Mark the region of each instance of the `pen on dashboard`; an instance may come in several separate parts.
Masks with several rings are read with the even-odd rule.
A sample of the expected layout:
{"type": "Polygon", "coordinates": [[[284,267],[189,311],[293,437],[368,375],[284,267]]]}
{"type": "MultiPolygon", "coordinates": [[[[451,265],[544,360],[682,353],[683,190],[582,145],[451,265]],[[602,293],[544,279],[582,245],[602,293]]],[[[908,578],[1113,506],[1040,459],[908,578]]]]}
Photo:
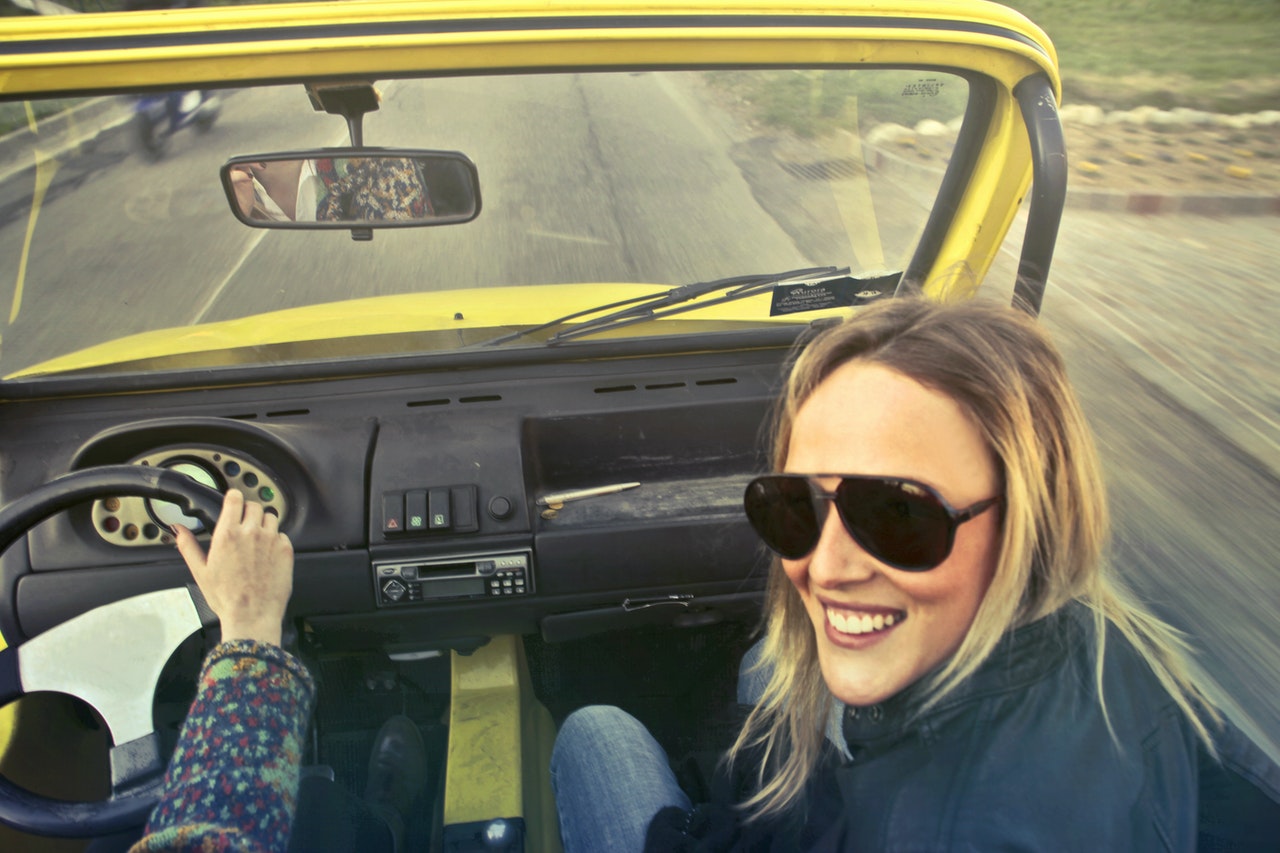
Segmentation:
{"type": "Polygon", "coordinates": [[[536,502],[538,505],[559,508],[558,506],[571,501],[616,493],[638,487],[642,484],[638,482],[627,482],[549,494],[538,498],[536,502]]]}

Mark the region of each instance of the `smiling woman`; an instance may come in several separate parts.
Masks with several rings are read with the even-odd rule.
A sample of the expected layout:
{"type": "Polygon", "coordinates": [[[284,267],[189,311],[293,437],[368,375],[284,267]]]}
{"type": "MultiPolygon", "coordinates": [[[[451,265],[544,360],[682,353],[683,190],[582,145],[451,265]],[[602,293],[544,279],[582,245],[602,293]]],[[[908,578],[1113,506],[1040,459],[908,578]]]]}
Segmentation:
{"type": "MultiPolygon", "coordinates": [[[[839,514],[829,512],[808,552],[781,562],[815,628],[818,660],[827,688],[842,703],[863,707],[886,701],[946,662],[963,642],[994,575],[998,553],[999,513],[988,511],[946,531],[953,546],[930,563],[898,571],[879,571],[879,563],[893,564],[884,548],[875,548],[843,520],[853,514],[846,507],[875,510],[865,528],[913,545],[928,535],[918,524],[899,537],[892,528],[929,513],[920,489],[897,488],[897,493],[836,497],[839,514]]],[[[1002,485],[998,468],[971,416],[947,394],[928,388],[892,369],[854,360],[832,370],[796,412],[784,469],[793,472],[848,471],[877,476],[910,477],[930,484],[959,505],[993,507],[1002,485]],[[917,424],[929,424],[929,432],[920,431],[917,424]]],[[[814,475],[817,483],[847,485],[836,476],[814,475]]],[[[767,502],[760,515],[778,510],[767,502]]]]}
{"type": "Polygon", "coordinates": [[[1256,825],[1246,807],[1225,830],[1233,849],[1266,849],[1280,802],[1280,770],[1215,710],[1188,672],[1182,639],[1129,596],[1102,561],[1108,514],[1093,443],[1057,352],[1037,324],[1015,309],[980,303],[947,306],[901,298],[875,305],[819,337],[798,357],[779,406],[773,474],[753,481],[746,494],[747,514],[765,544],[780,554],[770,579],[766,635],[743,674],[739,698],[751,707],[712,803],[696,804],[675,784],[660,748],[621,710],[591,707],[569,718],[561,730],[552,764],[566,850],[735,850],[1002,849],[1012,844],[1037,849],[1216,849],[1223,789],[1266,816],[1256,825]],[[610,782],[625,777],[625,793],[610,782]]]}

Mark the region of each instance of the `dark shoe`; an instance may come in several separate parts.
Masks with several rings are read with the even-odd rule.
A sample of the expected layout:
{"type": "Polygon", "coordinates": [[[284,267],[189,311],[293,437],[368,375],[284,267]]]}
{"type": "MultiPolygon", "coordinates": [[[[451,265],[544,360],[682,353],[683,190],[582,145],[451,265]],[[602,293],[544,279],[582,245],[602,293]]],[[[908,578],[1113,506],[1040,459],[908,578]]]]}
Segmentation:
{"type": "Polygon", "coordinates": [[[371,751],[364,799],[389,825],[397,852],[403,850],[407,824],[413,812],[414,803],[425,788],[426,776],[426,752],[424,742],[416,725],[406,716],[396,716],[387,720],[378,733],[371,751]]]}

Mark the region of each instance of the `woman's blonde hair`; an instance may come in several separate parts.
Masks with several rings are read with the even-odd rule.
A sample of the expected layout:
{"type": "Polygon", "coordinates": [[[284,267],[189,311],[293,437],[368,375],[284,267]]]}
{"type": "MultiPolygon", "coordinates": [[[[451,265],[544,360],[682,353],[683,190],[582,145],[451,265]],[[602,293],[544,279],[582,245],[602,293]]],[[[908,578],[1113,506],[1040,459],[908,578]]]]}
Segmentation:
{"type": "MultiPolygon", "coordinates": [[[[1104,567],[1109,522],[1105,490],[1093,441],[1058,352],[1040,326],[1024,312],[979,300],[944,305],[921,298],[895,298],[870,305],[846,322],[819,335],[798,355],[774,415],[773,462],[776,471],[785,465],[795,415],[821,382],[839,366],[855,361],[887,367],[955,400],[980,432],[997,463],[1004,499],[999,557],[991,584],[959,649],[926,682],[924,710],[943,698],[980,667],[1006,632],[1046,616],[1075,600],[1091,608],[1097,628],[1095,675],[1100,698],[1106,625],[1110,623],[1138,650],[1207,744],[1210,738],[1197,710],[1210,708],[1185,666],[1186,644],[1179,633],[1145,610],[1104,567]]],[[[813,625],[796,591],[775,559],[766,596],[766,632],[759,667],[771,677],[727,758],[732,762],[748,747],[763,750],[758,793],[742,805],[752,818],[781,813],[797,803],[822,750],[832,699],[820,671],[813,625]]]]}

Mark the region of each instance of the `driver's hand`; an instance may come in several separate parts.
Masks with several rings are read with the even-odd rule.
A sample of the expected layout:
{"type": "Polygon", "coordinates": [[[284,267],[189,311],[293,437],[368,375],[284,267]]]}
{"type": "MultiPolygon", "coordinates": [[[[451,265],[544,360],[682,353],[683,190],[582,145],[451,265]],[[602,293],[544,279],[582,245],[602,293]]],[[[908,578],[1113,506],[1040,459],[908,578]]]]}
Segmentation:
{"type": "Polygon", "coordinates": [[[208,603],[221,620],[222,640],[249,639],[280,645],[285,608],[291,594],[293,569],[293,549],[289,538],[278,530],[278,518],[273,514],[264,512],[261,505],[247,501],[237,489],[231,488],[225,495],[221,513],[214,530],[207,557],[191,531],[179,525],[174,525],[177,547],[208,603]]]}

